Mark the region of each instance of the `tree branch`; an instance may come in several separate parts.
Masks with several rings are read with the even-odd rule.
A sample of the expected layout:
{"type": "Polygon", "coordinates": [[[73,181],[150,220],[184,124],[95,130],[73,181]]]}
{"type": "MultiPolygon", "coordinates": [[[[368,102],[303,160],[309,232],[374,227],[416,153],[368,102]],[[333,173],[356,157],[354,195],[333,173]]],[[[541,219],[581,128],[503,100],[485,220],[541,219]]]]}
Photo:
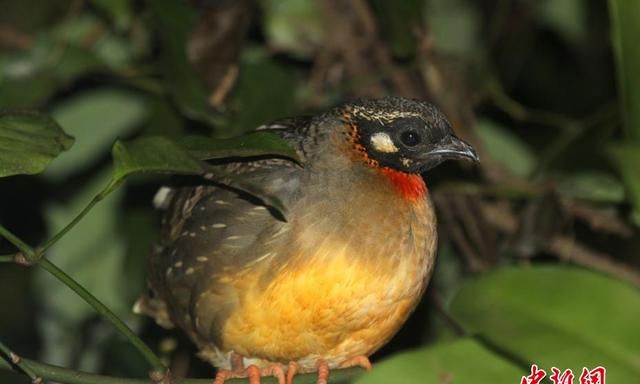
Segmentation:
{"type": "MultiPolygon", "coordinates": [[[[19,368],[31,379],[34,384],[40,379],[36,373],[32,370],[28,363],[26,363],[23,359],[13,352],[0,341],[0,352],[6,356],[4,357],[9,359],[11,363],[19,368]]],[[[5,360],[0,359],[0,362],[3,362],[5,360]]],[[[8,367],[11,367],[10,363],[8,367]]]]}
{"type": "Polygon", "coordinates": [[[0,236],[4,237],[7,240],[11,243],[28,257],[32,257],[34,254],[34,250],[28,245],[12,233],[7,229],[0,224],[0,236]]]}
{"type": "MultiPolygon", "coordinates": [[[[147,384],[151,383],[151,379],[139,378],[140,379],[108,376],[100,375],[73,370],[39,362],[24,358],[20,358],[22,364],[28,366],[36,376],[45,380],[49,380],[67,384],[147,384]]],[[[357,367],[342,369],[332,370],[330,376],[330,382],[333,384],[347,382],[364,373],[364,369],[357,367]]],[[[314,372],[309,374],[297,375],[295,379],[296,384],[316,384],[317,376],[314,372]]],[[[175,384],[211,384],[212,378],[205,379],[179,379],[174,381],[175,384]]],[[[14,366],[6,360],[0,358],[0,369],[9,370],[15,370],[14,366]]],[[[248,383],[247,379],[230,379],[225,382],[227,384],[244,384],[248,383]]],[[[264,377],[260,382],[264,384],[277,384],[277,380],[272,377],[264,377]]]]}

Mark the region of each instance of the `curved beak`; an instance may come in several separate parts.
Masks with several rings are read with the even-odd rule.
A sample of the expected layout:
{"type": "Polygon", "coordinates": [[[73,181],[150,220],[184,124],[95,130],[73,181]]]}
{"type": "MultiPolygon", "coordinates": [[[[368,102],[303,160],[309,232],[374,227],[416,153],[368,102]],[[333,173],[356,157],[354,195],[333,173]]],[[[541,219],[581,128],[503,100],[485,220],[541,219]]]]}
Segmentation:
{"type": "Polygon", "coordinates": [[[470,160],[474,162],[479,162],[479,159],[473,147],[467,143],[453,135],[449,135],[441,141],[430,150],[424,154],[424,158],[435,157],[439,157],[443,160],[452,159],[463,159],[470,160]]]}
{"type": "Polygon", "coordinates": [[[421,155],[423,166],[423,170],[427,170],[436,166],[446,160],[469,160],[475,162],[479,162],[479,158],[472,146],[452,134],[447,136],[429,150],[425,152],[421,155]]]}

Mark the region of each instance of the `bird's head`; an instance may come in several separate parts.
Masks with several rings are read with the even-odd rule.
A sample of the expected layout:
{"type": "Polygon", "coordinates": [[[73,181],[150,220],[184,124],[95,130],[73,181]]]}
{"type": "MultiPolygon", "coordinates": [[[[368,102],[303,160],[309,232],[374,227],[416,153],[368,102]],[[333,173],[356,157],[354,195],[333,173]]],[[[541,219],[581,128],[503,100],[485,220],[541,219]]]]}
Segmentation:
{"type": "Polygon", "coordinates": [[[449,159],[460,159],[478,161],[478,157],[471,146],[455,136],[447,119],[438,109],[429,103],[397,97],[384,97],[386,98],[360,100],[346,105],[342,108],[342,118],[348,129],[348,136],[356,153],[373,166],[383,168],[387,168],[410,174],[418,174],[426,171],[449,159]]]}
{"type": "Polygon", "coordinates": [[[378,170],[392,182],[407,199],[415,200],[424,196],[426,188],[420,174],[449,159],[458,159],[478,161],[478,157],[471,146],[455,136],[447,119],[438,109],[429,103],[397,97],[387,97],[376,99],[364,99],[349,103],[339,109],[339,113],[342,120],[350,150],[356,160],[361,161],[378,170]]]}

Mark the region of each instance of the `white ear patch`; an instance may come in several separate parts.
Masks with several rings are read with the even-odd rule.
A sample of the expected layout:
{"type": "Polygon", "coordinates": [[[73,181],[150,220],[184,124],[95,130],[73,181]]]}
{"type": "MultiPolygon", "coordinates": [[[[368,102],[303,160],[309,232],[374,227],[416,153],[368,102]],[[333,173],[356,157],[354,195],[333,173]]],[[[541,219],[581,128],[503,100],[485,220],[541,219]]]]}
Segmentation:
{"type": "Polygon", "coordinates": [[[374,134],[370,138],[371,143],[376,150],[380,152],[387,153],[393,153],[399,150],[395,145],[393,141],[389,135],[383,132],[378,132],[374,134]]]}

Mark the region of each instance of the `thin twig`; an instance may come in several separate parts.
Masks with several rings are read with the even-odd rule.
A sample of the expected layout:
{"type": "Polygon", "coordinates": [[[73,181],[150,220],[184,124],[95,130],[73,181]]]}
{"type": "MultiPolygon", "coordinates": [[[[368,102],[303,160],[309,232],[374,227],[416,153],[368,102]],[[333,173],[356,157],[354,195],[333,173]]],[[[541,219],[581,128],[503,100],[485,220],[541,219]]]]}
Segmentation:
{"type": "Polygon", "coordinates": [[[10,254],[12,255],[0,255],[0,263],[11,263],[15,262],[15,255],[10,254]]]}
{"type": "MultiPolygon", "coordinates": [[[[585,245],[577,242],[572,238],[565,236],[556,236],[550,242],[548,249],[552,254],[564,261],[569,262],[609,274],[625,280],[637,286],[640,286],[640,272],[629,265],[613,260],[608,255],[589,248],[585,245]]],[[[517,228],[518,223],[512,211],[507,207],[496,204],[484,203],[483,210],[486,220],[500,230],[506,233],[513,233],[517,228]]]]}
{"type": "MultiPolygon", "coordinates": [[[[27,364],[32,371],[39,377],[45,380],[49,380],[67,384],[149,384],[151,380],[143,378],[131,378],[107,376],[83,372],[60,367],[35,361],[29,359],[21,358],[23,364],[27,364]]],[[[344,369],[332,370],[330,374],[330,383],[350,382],[356,377],[366,372],[361,368],[355,367],[344,369]]],[[[316,383],[317,377],[316,373],[307,373],[309,374],[296,375],[295,380],[296,384],[309,384],[316,383]]],[[[174,384],[211,384],[212,378],[206,379],[175,379],[174,384]]],[[[0,370],[14,370],[14,367],[8,362],[0,358],[0,370]]],[[[248,379],[230,379],[224,382],[227,384],[246,384],[248,379]]],[[[272,377],[265,377],[261,379],[261,383],[266,384],[276,384],[277,380],[272,377]]]]}
{"type": "MultiPolygon", "coordinates": [[[[13,365],[17,366],[22,371],[35,383],[39,378],[36,372],[32,370],[28,363],[23,359],[12,351],[0,341],[0,352],[5,355],[13,365]]],[[[0,361],[4,361],[1,358],[0,361]]]]}
{"type": "Polygon", "coordinates": [[[4,237],[7,240],[11,243],[21,251],[28,257],[32,256],[34,253],[33,249],[28,245],[12,233],[7,229],[0,224],[0,236],[4,237]]]}
{"type": "Polygon", "coordinates": [[[42,247],[42,251],[43,253],[47,250],[52,246],[61,238],[75,226],[93,207],[96,204],[107,195],[102,192],[93,198],[85,208],[68,224],[61,230],[48,240],[42,247]]]}
{"type": "Polygon", "coordinates": [[[608,255],[593,250],[577,242],[572,238],[564,236],[558,236],[553,239],[549,245],[549,251],[556,255],[562,260],[567,261],[612,275],[628,281],[640,287],[640,272],[629,266],[611,259],[608,255]]]}
{"type": "MultiPolygon", "coordinates": [[[[0,235],[4,237],[22,251],[21,253],[25,260],[21,264],[27,265],[36,263],[55,277],[71,289],[89,304],[102,316],[107,320],[136,348],[152,367],[156,373],[159,372],[164,375],[167,369],[161,361],[145,343],[116,315],[105,305],[72,278],[50,261],[44,257],[44,252],[81,220],[97,202],[101,200],[117,187],[117,183],[111,182],[97,195],[92,200],[71,222],[43,246],[35,251],[29,246],[12,233],[0,225],[0,235]]],[[[13,261],[19,262],[19,258],[14,256],[13,261]]]]}
{"type": "Polygon", "coordinates": [[[41,257],[38,265],[47,271],[72,290],[94,308],[100,315],[111,323],[143,356],[152,367],[159,371],[165,372],[166,368],[159,358],[155,354],[124,322],[105,305],[72,278],[45,257],[41,257]]]}

